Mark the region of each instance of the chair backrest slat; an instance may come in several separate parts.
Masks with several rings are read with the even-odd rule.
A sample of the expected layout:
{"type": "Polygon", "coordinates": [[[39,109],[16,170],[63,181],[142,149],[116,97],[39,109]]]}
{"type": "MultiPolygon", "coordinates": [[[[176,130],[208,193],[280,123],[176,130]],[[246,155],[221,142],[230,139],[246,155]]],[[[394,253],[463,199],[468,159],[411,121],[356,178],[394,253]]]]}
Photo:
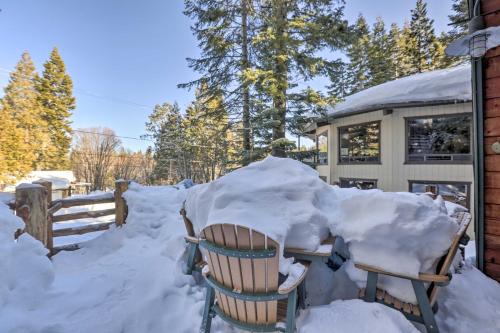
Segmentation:
{"type": "MultiPolygon", "coordinates": [[[[438,269],[437,274],[440,275],[447,275],[452,264],[458,249],[460,240],[466,232],[467,229],[471,221],[471,215],[466,212],[460,212],[455,215],[456,220],[459,224],[459,228],[452,241],[452,243],[447,253],[444,257],[444,260],[441,265],[438,269]]],[[[437,295],[439,287],[433,283],[430,287],[429,292],[431,305],[434,305],[437,299],[437,295]]]]}
{"type": "MultiPolygon", "coordinates": [[[[262,250],[272,248],[276,248],[276,255],[271,258],[244,258],[232,257],[210,251],[210,247],[203,248],[203,252],[207,259],[212,276],[219,283],[232,290],[239,290],[251,293],[263,293],[278,291],[279,247],[278,243],[259,232],[240,226],[229,224],[216,224],[205,228],[201,233],[201,237],[214,244],[234,249],[253,250],[262,250]]],[[[251,324],[275,324],[277,320],[277,301],[243,301],[216,291],[218,303],[224,314],[234,319],[251,324]]]]}
{"type": "MultiPolygon", "coordinates": [[[[231,268],[232,275],[231,275],[233,287],[233,290],[241,291],[243,290],[243,286],[241,270],[240,259],[235,257],[228,257],[229,265],[231,268]]],[[[235,226],[228,224],[223,224],[222,229],[224,236],[226,246],[232,248],[237,249],[238,247],[235,226]]],[[[247,318],[245,308],[245,302],[241,300],[236,300],[236,307],[238,320],[245,322],[247,321],[247,318]]]]}

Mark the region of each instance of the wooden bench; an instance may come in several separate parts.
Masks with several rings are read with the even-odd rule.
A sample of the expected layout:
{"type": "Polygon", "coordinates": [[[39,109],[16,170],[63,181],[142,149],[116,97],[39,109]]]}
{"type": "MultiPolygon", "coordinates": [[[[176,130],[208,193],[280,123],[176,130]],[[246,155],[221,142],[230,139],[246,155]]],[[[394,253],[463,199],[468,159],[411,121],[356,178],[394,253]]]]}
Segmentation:
{"type": "Polygon", "coordinates": [[[449,271],[460,244],[466,245],[468,238],[465,233],[471,221],[471,215],[465,212],[461,212],[454,215],[459,224],[459,228],[453,239],[450,247],[446,254],[441,258],[437,266],[436,274],[421,273],[416,277],[406,276],[385,271],[375,267],[359,263],[355,263],[355,267],[364,270],[368,272],[367,287],[360,290],[360,297],[369,302],[377,302],[388,306],[401,312],[410,320],[425,324],[428,333],[438,333],[439,329],[435,320],[434,315],[437,310],[437,296],[439,287],[446,286],[451,279],[451,274],[449,271]],[[377,287],[378,274],[410,280],[417,299],[417,305],[401,301],[391,295],[386,291],[377,287]]]}
{"type": "Polygon", "coordinates": [[[302,284],[307,273],[308,263],[303,263],[304,270],[295,279],[287,280],[279,285],[279,243],[261,233],[242,226],[230,224],[215,224],[205,227],[200,234],[199,246],[208,264],[208,269],[202,269],[207,283],[207,290],[202,323],[200,331],[206,333],[210,332],[212,318],[216,315],[233,326],[244,330],[256,332],[271,332],[278,331],[290,333],[294,332],[297,307],[298,287],[302,284]]]}

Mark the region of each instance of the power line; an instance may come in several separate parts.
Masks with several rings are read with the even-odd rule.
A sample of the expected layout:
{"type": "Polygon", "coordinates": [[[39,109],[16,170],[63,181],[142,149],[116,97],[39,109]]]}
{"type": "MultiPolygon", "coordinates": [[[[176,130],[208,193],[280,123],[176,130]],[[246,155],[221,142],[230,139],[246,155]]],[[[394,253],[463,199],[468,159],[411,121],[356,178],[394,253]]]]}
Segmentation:
{"type": "MultiPolygon", "coordinates": [[[[74,91],[79,92],[77,93],[96,98],[112,101],[112,102],[126,104],[148,110],[154,109],[154,106],[144,104],[124,99],[110,96],[102,95],[86,90],[74,87],[74,91]]],[[[10,76],[10,75],[13,71],[7,69],[2,67],[0,67],[0,72],[4,72],[5,76],[10,76]]],[[[31,79],[31,77],[28,77],[23,75],[23,77],[31,79]]]]}
{"type": "Polygon", "coordinates": [[[115,137],[119,138],[130,139],[134,140],[143,141],[153,142],[155,141],[150,139],[144,138],[139,138],[135,137],[123,136],[112,134],[95,132],[82,130],[71,130],[74,132],[85,133],[89,134],[93,134],[103,136],[115,137]]]}

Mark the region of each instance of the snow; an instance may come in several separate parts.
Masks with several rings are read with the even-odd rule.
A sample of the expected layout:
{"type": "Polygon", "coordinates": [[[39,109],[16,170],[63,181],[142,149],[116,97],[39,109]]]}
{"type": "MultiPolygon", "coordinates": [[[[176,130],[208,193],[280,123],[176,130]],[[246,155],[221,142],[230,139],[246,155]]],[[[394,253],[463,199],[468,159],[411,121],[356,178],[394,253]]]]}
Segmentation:
{"type": "Polygon", "coordinates": [[[389,108],[402,104],[415,105],[420,103],[435,102],[445,102],[454,103],[471,101],[472,97],[471,82],[470,65],[463,65],[452,68],[432,71],[413,75],[384,83],[367,89],[346,97],[344,101],[335,105],[327,111],[329,117],[339,117],[355,113],[378,110],[389,108]]]}
{"type": "Polygon", "coordinates": [[[419,332],[402,314],[383,305],[376,303],[367,303],[360,300],[350,300],[348,301],[335,301],[327,305],[316,307],[305,311],[305,313],[298,323],[301,327],[300,333],[335,332],[359,332],[382,333],[417,333],[419,332]]]}
{"type": "MultiPolygon", "coordinates": [[[[417,277],[419,272],[431,272],[434,264],[447,251],[458,228],[454,220],[447,216],[443,200],[433,200],[429,197],[410,193],[393,193],[376,190],[365,191],[353,188],[345,189],[329,185],[321,180],[315,170],[295,160],[268,157],[261,161],[235,171],[210,183],[195,186],[188,193],[186,201],[187,216],[193,223],[197,233],[207,225],[218,223],[236,223],[264,233],[279,243],[281,247],[300,248],[312,251],[317,251],[321,241],[327,237],[329,231],[334,235],[341,236],[347,244],[354,262],[368,264],[391,272],[417,277]]],[[[415,297],[409,283],[402,287],[399,282],[381,278],[381,284],[404,300],[415,302],[415,297]]],[[[361,285],[366,282],[366,276],[352,267],[348,272],[352,279],[361,285]]],[[[292,260],[280,259],[280,273],[287,274],[292,260]]]]}
{"type": "MultiPolygon", "coordinates": [[[[132,183],[125,195],[130,210],[124,227],[113,227],[96,238],[85,243],[80,251],[60,252],[49,261],[41,244],[25,233],[15,242],[12,234],[24,225],[4,204],[0,205],[0,332],[13,333],[79,333],[94,332],[98,333],[173,332],[178,333],[198,332],[201,323],[205,288],[199,276],[184,275],[182,271],[186,256],[185,229],[179,210],[184,200],[202,184],[186,189],[169,186],[146,187],[132,183]]],[[[396,311],[377,304],[369,304],[353,299],[357,297],[357,287],[348,274],[347,264],[334,273],[325,265],[316,263],[311,265],[306,280],[309,308],[301,312],[297,321],[298,333],[321,332],[416,332],[408,321],[396,311]]],[[[449,286],[442,288],[438,299],[440,307],[437,319],[443,333],[499,332],[500,285],[486,277],[467,262],[464,267],[455,274],[449,286]]],[[[319,193],[331,198],[310,197],[307,188],[301,188],[307,195],[287,204],[300,205],[307,199],[311,202],[304,207],[309,211],[302,217],[307,218],[314,212],[319,216],[329,213],[324,221],[337,221],[344,202],[363,194],[353,189],[342,190],[322,183],[328,187],[318,187],[319,193]]],[[[282,181],[288,185],[299,172],[286,169],[295,165],[283,162],[284,169],[272,163],[266,166],[279,167],[268,172],[283,174],[282,181]]],[[[213,320],[212,333],[232,333],[237,332],[217,317],[213,320]]],[[[279,186],[271,177],[252,181],[260,184],[265,194],[269,186],[279,186]]],[[[274,215],[287,214],[289,208],[276,202],[268,202],[282,210],[271,216],[274,221],[281,221],[274,215]]],[[[308,180],[313,188],[317,185],[307,173],[301,175],[302,181],[294,180],[298,186],[304,186],[308,180]]],[[[424,201],[413,207],[415,215],[424,201]]],[[[264,172],[253,170],[256,175],[265,176],[264,172]]],[[[369,210],[371,206],[362,206],[357,210],[369,210]]],[[[255,204],[250,201],[248,206],[255,209],[255,204]]],[[[372,215],[381,214],[377,208],[372,215]]],[[[251,189],[256,190],[257,184],[252,184],[251,189]]],[[[374,196],[380,191],[369,191],[374,196]]],[[[229,207],[234,207],[235,202],[229,202],[229,207]]],[[[267,200],[275,198],[268,193],[267,200]]],[[[277,198],[284,199],[281,193],[277,198]]],[[[253,217],[258,215],[249,211],[253,217]]]]}
{"type": "Polygon", "coordinates": [[[29,173],[26,177],[20,180],[13,186],[7,186],[5,189],[6,192],[14,192],[17,185],[24,183],[30,183],[34,181],[43,180],[52,182],[52,189],[55,190],[61,189],[65,189],[69,187],[71,182],[74,182],[76,179],[72,171],[66,171],[33,171],[29,173]]]}
{"type": "MultiPolygon", "coordinates": [[[[455,56],[471,55],[477,57],[484,55],[485,54],[478,51],[480,50],[473,50],[472,55],[470,52],[470,46],[471,40],[474,36],[487,34],[486,51],[490,49],[494,48],[500,45],[500,26],[496,26],[485,29],[479,30],[469,35],[464,36],[456,40],[449,44],[445,50],[447,54],[455,56]]],[[[480,41],[477,45],[481,45],[480,41]]]]}
{"type": "Polygon", "coordinates": [[[492,280],[485,277],[482,273],[469,263],[461,269],[460,274],[454,274],[449,286],[440,290],[441,294],[438,298],[439,308],[437,315],[437,323],[443,332],[463,333],[477,332],[486,333],[496,333],[500,332],[500,284],[492,280]]]}
{"type": "MultiPolygon", "coordinates": [[[[329,210],[333,209],[337,204],[331,194],[331,187],[320,179],[316,171],[306,165],[294,160],[270,157],[232,172],[212,182],[195,186],[188,191],[186,202],[187,217],[193,222],[196,234],[207,225],[218,223],[232,223],[248,227],[262,232],[279,243],[288,247],[299,248],[315,251],[323,239],[328,236],[328,221],[333,220],[329,210]]],[[[281,258],[280,263],[280,273],[288,274],[289,262],[281,258]]],[[[283,245],[279,250],[283,252],[283,245]]]]}

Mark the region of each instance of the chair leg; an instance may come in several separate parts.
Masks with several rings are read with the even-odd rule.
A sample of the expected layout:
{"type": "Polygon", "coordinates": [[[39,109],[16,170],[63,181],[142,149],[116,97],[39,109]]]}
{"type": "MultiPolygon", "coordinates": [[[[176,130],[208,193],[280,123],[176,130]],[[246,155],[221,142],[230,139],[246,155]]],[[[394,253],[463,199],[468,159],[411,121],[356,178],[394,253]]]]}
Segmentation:
{"type": "Polygon", "coordinates": [[[367,283],[366,289],[365,292],[365,301],[368,302],[374,302],[376,297],[376,292],[378,276],[378,273],[372,272],[368,272],[367,283]]]}
{"type": "Polygon", "coordinates": [[[207,286],[206,293],[206,298],[204,307],[202,324],[200,329],[200,333],[210,333],[211,327],[212,315],[211,310],[214,303],[214,301],[215,293],[213,288],[209,286],[207,286]]]}
{"type": "Polygon", "coordinates": [[[433,311],[429,301],[427,293],[423,281],[411,280],[414,291],[418,302],[424,323],[426,327],[427,333],[439,333],[439,329],[436,323],[433,311]]]}
{"type": "Polygon", "coordinates": [[[305,309],[306,307],[306,303],[307,293],[306,289],[305,280],[301,282],[298,287],[298,299],[299,306],[301,309],[305,309]]]}
{"type": "Polygon", "coordinates": [[[287,317],[286,328],[285,333],[293,333],[295,330],[296,305],[297,303],[297,289],[295,289],[288,295],[287,312],[287,317]]]}
{"type": "Polygon", "coordinates": [[[186,274],[191,275],[194,267],[194,262],[196,255],[196,253],[198,246],[197,244],[190,243],[189,245],[187,261],[186,266],[186,274]]]}

